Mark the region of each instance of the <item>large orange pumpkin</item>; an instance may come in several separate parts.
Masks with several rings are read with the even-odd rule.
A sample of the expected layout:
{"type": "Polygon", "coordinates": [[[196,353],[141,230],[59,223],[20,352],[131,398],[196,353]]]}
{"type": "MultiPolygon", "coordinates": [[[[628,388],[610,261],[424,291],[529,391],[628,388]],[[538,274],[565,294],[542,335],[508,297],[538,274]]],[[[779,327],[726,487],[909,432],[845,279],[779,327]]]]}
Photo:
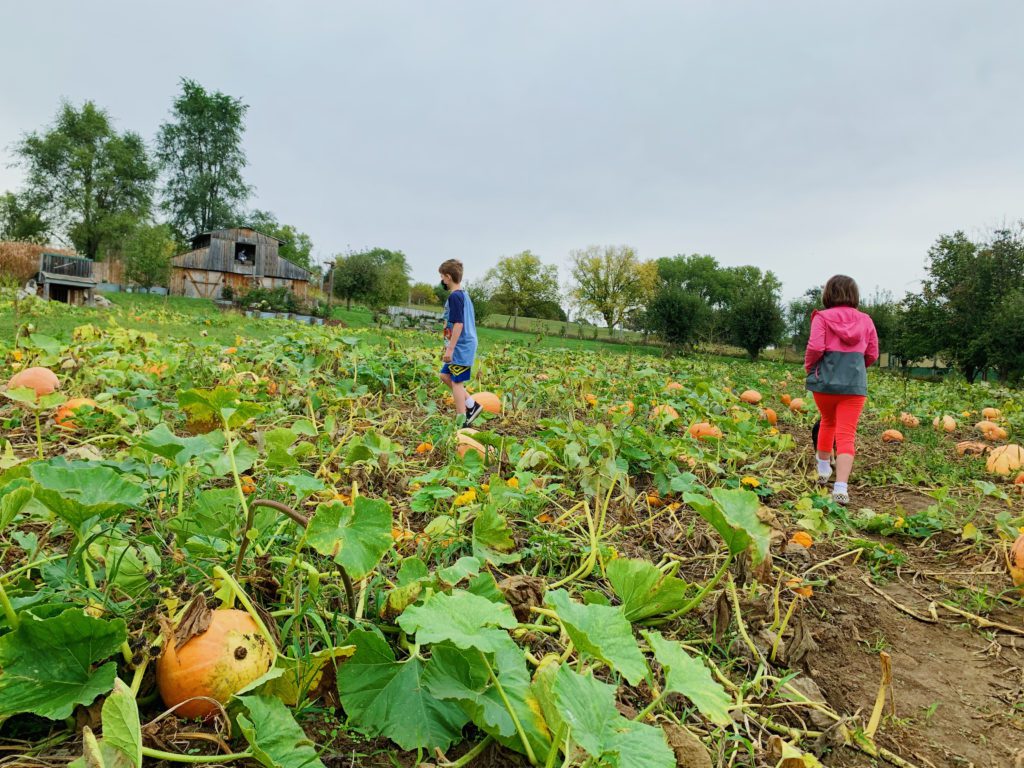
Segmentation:
{"type": "Polygon", "coordinates": [[[502,404],[500,398],[492,392],[480,392],[473,394],[473,399],[486,411],[493,414],[500,414],[502,411],[502,404]]]}
{"type": "Polygon", "coordinates": [[[689,432],[692,437],[702,440],[715,439],[719,439],[724,435],[719,428],[707,422],[700,422],[693,425],[689,428],[689,432]]]}
{"type": "Polygon", "coordinates": [[[224,705],[237,692],[267,672],[274,663],[275,652],[248,613],[238,610],[213,610],[208,630],[191,638],[179,648],[175,648],[173,638],[168,640],[157,663],[156,678],[160,694],[167,708],[188,701],[174,711],[180,717],[210,717],[220,711],[216,705],[204,699],[188,700],[194,697],[208,697],[224,705]]]}
{"type": "Polygon", "coordinates": [[[888,443],[892,442],[901,443],[904,441],[904,436],[900,431],[893,429],[883,431],[882,440],[888,443]]]}
{"type": "Polygon", "coordinates": [[[987,462],[987,470],[991,473],[1006,476],[1021,469],[1024,465],[1024,448],[1016,444],[1008,444],[994,448],[989,455],[987,462]]]}
{"type": "Polygon", "coordinates": [[[71,398],[59,407],[55,415],[54,420],[57,425],[66,429],[73,430],[78,427],[71,418],[77,409],[84,407],[89,407],[93,408],[97,407],[97,403],[93,400],[89,398],[71,398]]]}
{"type": "Polygon", "coordinates": [[[674,421],[679,418],[678,412],[670,405],[665,404],[656,406],[651,411],[651,418],[658,420],[664,418],[674,421]]]}
{"type": "Polygon", "coordinates": [[[976,441],[962,441],[956,444],[956,451],[958,456],[971,455],[983,455],[989,450],[989,446],[976,441]]]}
{"type": "Polygon", "coordinates": [[[464,457],[468,451],[472,450],[477,452],[481,458],[486,458],[486,448],[476,440],[470,436],[476,434],[478,430],[466,427],[459,430],[457,434],[457,451],[460,457],[464,457]]]}
{"type": "Polygon", "coordinates": [[[757,404],[761,402],[763,396],[757,390],[749,389],[743,392],[740,396],[741,401],[751,404],[757,404]]]}
{"type": "Polygon", "coordinates": [[[1011,548],[1009,559],[1009,571],[1015,587],[1024,587],[1024,532],[1017,537],[1011,548]]]}
{"type": "Polygon", "coordinates": [[[59,381],[56,375],[47,368],[39,367],[31,367],[15,374],[8,382],[8,389],[27,387],[33,389],[36,393],[37,398],[53,393],[59,386],[59,381]]]}
{"type": "Polygon", "coordinates": [[[958,426],[954,418],[948,415],[933,418],[933,425],[936,429],[951,433],[955,431],[958,426]]]}
{"type": "Polygon", "coordinates": [[[1001,410],[993,407],[987,407],[982,410],[983,418],[989,420],[995,420],[1001,418],[1001,410]]]}
{"type": "Polygon", "coordinates": [[[985,439],[992,442],[1002,441],[1008,439],[1008,434],[1007,430],[997,425],[994,424],[984,431],[983,434],[985,439]]]}

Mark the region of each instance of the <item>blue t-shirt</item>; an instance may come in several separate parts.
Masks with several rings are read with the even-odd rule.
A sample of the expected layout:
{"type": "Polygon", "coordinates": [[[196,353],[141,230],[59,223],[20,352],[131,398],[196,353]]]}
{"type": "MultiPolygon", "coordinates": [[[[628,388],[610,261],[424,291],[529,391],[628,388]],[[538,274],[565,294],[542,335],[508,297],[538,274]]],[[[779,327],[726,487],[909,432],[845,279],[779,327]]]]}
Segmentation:
{"type": "Polygon", "coordinates": [[[474,360],[477,346],[477,337],[475,327],[475,316],[474,309],[471,299],[465,291],[460,289],[451,293],[445,303],[444,311],[446,347],[454,323],[463,323],[463,328],[453,351],[452,362],[458,365],[472,366],[474,360]]]}

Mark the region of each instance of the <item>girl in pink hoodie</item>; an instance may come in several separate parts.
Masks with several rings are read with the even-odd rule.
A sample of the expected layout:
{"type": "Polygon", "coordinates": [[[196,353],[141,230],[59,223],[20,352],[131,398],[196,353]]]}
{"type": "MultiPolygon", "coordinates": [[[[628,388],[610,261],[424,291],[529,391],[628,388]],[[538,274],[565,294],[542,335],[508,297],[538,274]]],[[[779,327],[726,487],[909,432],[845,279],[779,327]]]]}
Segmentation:
{"type": "Polygon", "coordinates": [[[833,489],[833,500],[844,505],[849,502],[848,481],[853,465],[857,424],[867,398],[867,380],[866,369],[878,359],[877,333],[871,318],[858,310],[860,292],[853,278],[837,274],[827,282],[822,295],[824,310],[812,312],[810,334],[805,356],[806,386],[812,393],[821,417],[817,446],[818,484],[827,485],[832,473],[830,458],[834,443],[836,450],[836,479],[833,489]]]}

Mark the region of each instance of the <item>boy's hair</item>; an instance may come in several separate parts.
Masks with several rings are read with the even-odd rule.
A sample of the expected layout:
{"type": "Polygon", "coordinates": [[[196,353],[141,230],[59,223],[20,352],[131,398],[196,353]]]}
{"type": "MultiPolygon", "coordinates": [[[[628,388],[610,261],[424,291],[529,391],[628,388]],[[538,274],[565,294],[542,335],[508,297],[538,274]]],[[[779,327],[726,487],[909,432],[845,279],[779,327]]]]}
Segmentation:
{"type": "Polygon", "coordinates": [[[461,261],[456,259],[448,259],[440,265],[438,272],[449,277],[456,283],[461,283],[464,269],[461,261]]]}
{"type": "Polygon", "coordinates": [[[859,290],[855,281],[850,277],[843,275],[835,275],[828,280],[822,293],[822,303],[825,308],[830,308],[838,306],[846,306],[854,308],[859,307],[859,290]]]}

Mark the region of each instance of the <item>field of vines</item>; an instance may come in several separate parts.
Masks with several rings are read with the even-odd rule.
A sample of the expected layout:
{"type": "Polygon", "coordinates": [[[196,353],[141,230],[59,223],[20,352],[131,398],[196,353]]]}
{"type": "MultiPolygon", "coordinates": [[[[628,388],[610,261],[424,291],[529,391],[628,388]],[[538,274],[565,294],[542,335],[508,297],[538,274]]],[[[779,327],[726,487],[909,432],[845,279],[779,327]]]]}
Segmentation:
{"type": "Polygon", "coordinates": [[[1019,438],[1024,432],[1024,394],[989,384],[929,383],[873,372],[847,508],[816,486],[810,430],[817,417],[799,365],[539,348],[532,337],[482,346],[470,391],[495,393],[502,406],[461,435],[438,379],[439,338],[422,332],[310,326],[210,312],[181,316],[159,304],[101,311],[34,302],[17,307],[15,334],[0,341],[0,765],[117,767],[178,763],[307,768],[354,766],[566,766],[636,768],[756,766],[1009,766],[1024,756],[1024,592],[1024,496],[1019,438]],[[57,312],[67,330],[44,332],[57,312]]]}

